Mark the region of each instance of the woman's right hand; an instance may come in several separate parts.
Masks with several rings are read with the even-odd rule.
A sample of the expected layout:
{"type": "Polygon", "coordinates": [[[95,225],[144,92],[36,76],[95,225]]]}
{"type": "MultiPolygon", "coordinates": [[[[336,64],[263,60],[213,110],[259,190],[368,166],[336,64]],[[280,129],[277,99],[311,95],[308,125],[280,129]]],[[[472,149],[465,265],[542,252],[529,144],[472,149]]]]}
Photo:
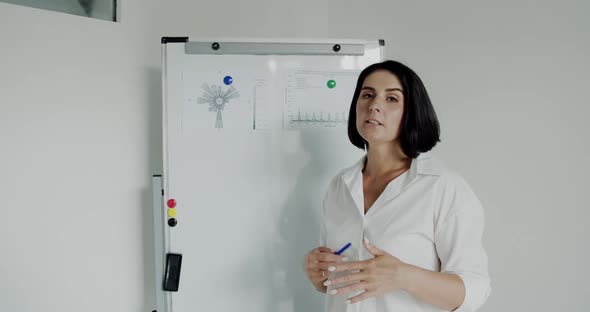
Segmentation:
{"type": "Polygon", "coordinates": [[[318,247],[309,252],[306,256],[305,261],[305,270],[308,278],[317,291],[325,293],[327,288],[327,287],[323,285],[324,281],[328,278],[329,267],[344,260],[344,256],[334,254],[328,247],[318,247]]]}

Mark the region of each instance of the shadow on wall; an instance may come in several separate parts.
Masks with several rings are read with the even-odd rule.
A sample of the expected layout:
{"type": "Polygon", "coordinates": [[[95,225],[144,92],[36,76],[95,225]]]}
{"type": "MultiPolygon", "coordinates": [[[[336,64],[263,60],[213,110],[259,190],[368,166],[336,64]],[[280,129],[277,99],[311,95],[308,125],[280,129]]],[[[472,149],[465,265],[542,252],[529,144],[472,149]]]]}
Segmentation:
{"type": "Polygon", "coordinates": [[[256,311],[265,312],[318,312],[324,310],[324,294],[317,292],[309,282],[303,269],[305,253],[319,245],[321,205],[327,184],[325,176],[330,175],[329,180],[334,173],[330,165],[333,158],[332,150],[323,146],[326,140],[320,133],[311,131],[287,131],[282,133],[280,140],[280,162],[277,166],[271,192],[279,193],[271,196],[275,212],[273,216],[259,216],[269,220],[268,236],[263,243],[261,254],[252,255],[241,271],[240,282],[244,282],[239,288],[251,289],[254,296],[263,296],[262,307],[256,311]],[[247,281],[254,284],[248,286],[247,281]]]}
{"type": "MultiPolygon", "coordinates": [[[[304,271],[304,257],[307,252],[319,245],[321,206],[321,198],[311,198],[318,194],[320,189],[324,189],[326,185],[320,185],[318,178],[321,173],[322,163],[326,163],[330,159],[322,158],[323,154],[317,152],[321,147],[316,139],[311,133],[302,131],[300,139],[301,143],[301,150],[305,153],[307,160],[304,167],[300,171],[298,176],[293,175],[288,171],[290,176],[296,179],[295,186],[285,202],[280,219],[280,226],[278,230],[281,235],[282,242],[276,247],[274,252],[280,263],[284,263],[286,285],[283,289],[283,295],[292,299],[293,311],[323,311],[324,295],[316,291],[310,283],[304,271]]],[[[291,153],[283,167],[286,171],[291,167],[291,162],[300,157],[299,153],[291,153]]]]}
{"type": "MultiPolygon", "coordinates": [[[[161,103],[161,70],[154,68],[149,68],[144,76],[145,78],[146,90],[148,90],[146,105],[148,105],[145,128],[148,132],[147,139],[147,149],[144,154],[148,156],[148,161],[146,162],[149,166],[146,171],[154,174],[162,174],[162,134],[161,130],[162,126],[161,103]]],[[[143,278],[143,290],[144,306],[141,312],[156,310],[155,291],[156,282],[160,277],[155,276],[154,224],[153,211],[153,205],[151,183],[151,176],[146,176],[146,183],[149,187],[141,191],[142,215],[142,231],[141,235],[142,239],[143,278]]]]}
{"type": "Polygon", "coordinates": [[[282,175],[292,179],[293,183],[284,183],[292,187],[286,193],[286,199],[282,204],[282,210],[278,220],[276,232],[280,235],[274,239],[268,254],[269,264],[268,282],[274,286],[274,294],[268,308],[264,311],[280,311],[311,312],[324,310],[324,294],[317,292],[310,283],[304,271],[304,257],[310,250],[319,246],[320,227],[323,197],[328,184],[333,177],[341,168],[336,168],[338,162],[334,162],[340,149],[334,149],[325,145],[333,138],[334,132],[323,129],[308,129],[293,133],[294,137],[282,141],[283,157],[284,161],[281,167],[282,175]]]}

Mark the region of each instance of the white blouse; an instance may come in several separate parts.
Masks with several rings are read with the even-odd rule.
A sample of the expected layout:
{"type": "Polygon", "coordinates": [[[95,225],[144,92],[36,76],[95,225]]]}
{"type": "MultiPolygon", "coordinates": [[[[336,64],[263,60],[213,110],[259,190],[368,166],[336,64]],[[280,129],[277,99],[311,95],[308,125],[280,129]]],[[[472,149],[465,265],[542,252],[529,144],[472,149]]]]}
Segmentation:
{"type": "MultiPolygon", "coordinates": [[[[351,261],[367,260],[373,257],[365,248],[362,242],[364,237],[374,245],[405,262],[431,271],[455,273],[464,281],[466,294],[463,304],[454,311],[467,312],[475,311],[485,302],[491,291],[487,257],[482,245],[482,234],[484,227],[484,215],[481,203],[463,178],[443,167],[439,161],[427,152],[412,160],[410,169],[389,183],[365,216],[364,209],[362,169],[365,161],[364,157],[353,166],[342,171],[331,181],[324,199],[324,215],[321,234],[321,245],[336,251],[351,241],[352,246],[343,253],[351,261]]],[[[370,312],[400,311],[407,312],[443,311],[425,302],[419,301],[410,294],[402,290],[396,291],[353,304],[346,304],[345,300],[355,294],[326,295],[326,311],[331,312],[355,311],[370,312]]]]}

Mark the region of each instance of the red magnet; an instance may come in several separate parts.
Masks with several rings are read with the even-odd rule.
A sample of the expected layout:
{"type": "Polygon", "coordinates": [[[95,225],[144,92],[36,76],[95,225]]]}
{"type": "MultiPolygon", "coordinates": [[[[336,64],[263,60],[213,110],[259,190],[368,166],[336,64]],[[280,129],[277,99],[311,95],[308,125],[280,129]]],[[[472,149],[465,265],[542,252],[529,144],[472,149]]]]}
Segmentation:
{"type": "Polygon", "coordinates": [[[167,202],[167,206],[170,208],[175,208],[176,206],[176,200],[174,199],[169,199],[167,202]]]}

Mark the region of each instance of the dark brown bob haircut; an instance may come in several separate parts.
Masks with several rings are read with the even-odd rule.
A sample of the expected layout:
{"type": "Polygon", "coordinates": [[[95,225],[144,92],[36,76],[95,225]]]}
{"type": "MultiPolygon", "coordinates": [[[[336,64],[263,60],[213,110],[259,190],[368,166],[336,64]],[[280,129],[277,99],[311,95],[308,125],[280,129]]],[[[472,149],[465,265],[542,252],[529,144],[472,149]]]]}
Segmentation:
{"type": "Polygon", "coordinates": [[[348,135],[352,144],[360,149],[364,149],[368,144],[359,133],[356,126],[356,104],[360,94],[364,81],[368,75],[379,70],[385,70],[395,75],[400,81],[403,89],[404,101],[404,111],[401,122],[400,131],[400,139],[401,147],[406,156],[412,158],[416,158],[421,153],[429,152],[440,140],[440,127],[436,114],[425,87],[422,81],[414,71],[405,65],[396,61],[389,60],[379,63],[373,64],[366,68],[361,72],[357,82],[349,113],[348,128],[348,135]]]}

